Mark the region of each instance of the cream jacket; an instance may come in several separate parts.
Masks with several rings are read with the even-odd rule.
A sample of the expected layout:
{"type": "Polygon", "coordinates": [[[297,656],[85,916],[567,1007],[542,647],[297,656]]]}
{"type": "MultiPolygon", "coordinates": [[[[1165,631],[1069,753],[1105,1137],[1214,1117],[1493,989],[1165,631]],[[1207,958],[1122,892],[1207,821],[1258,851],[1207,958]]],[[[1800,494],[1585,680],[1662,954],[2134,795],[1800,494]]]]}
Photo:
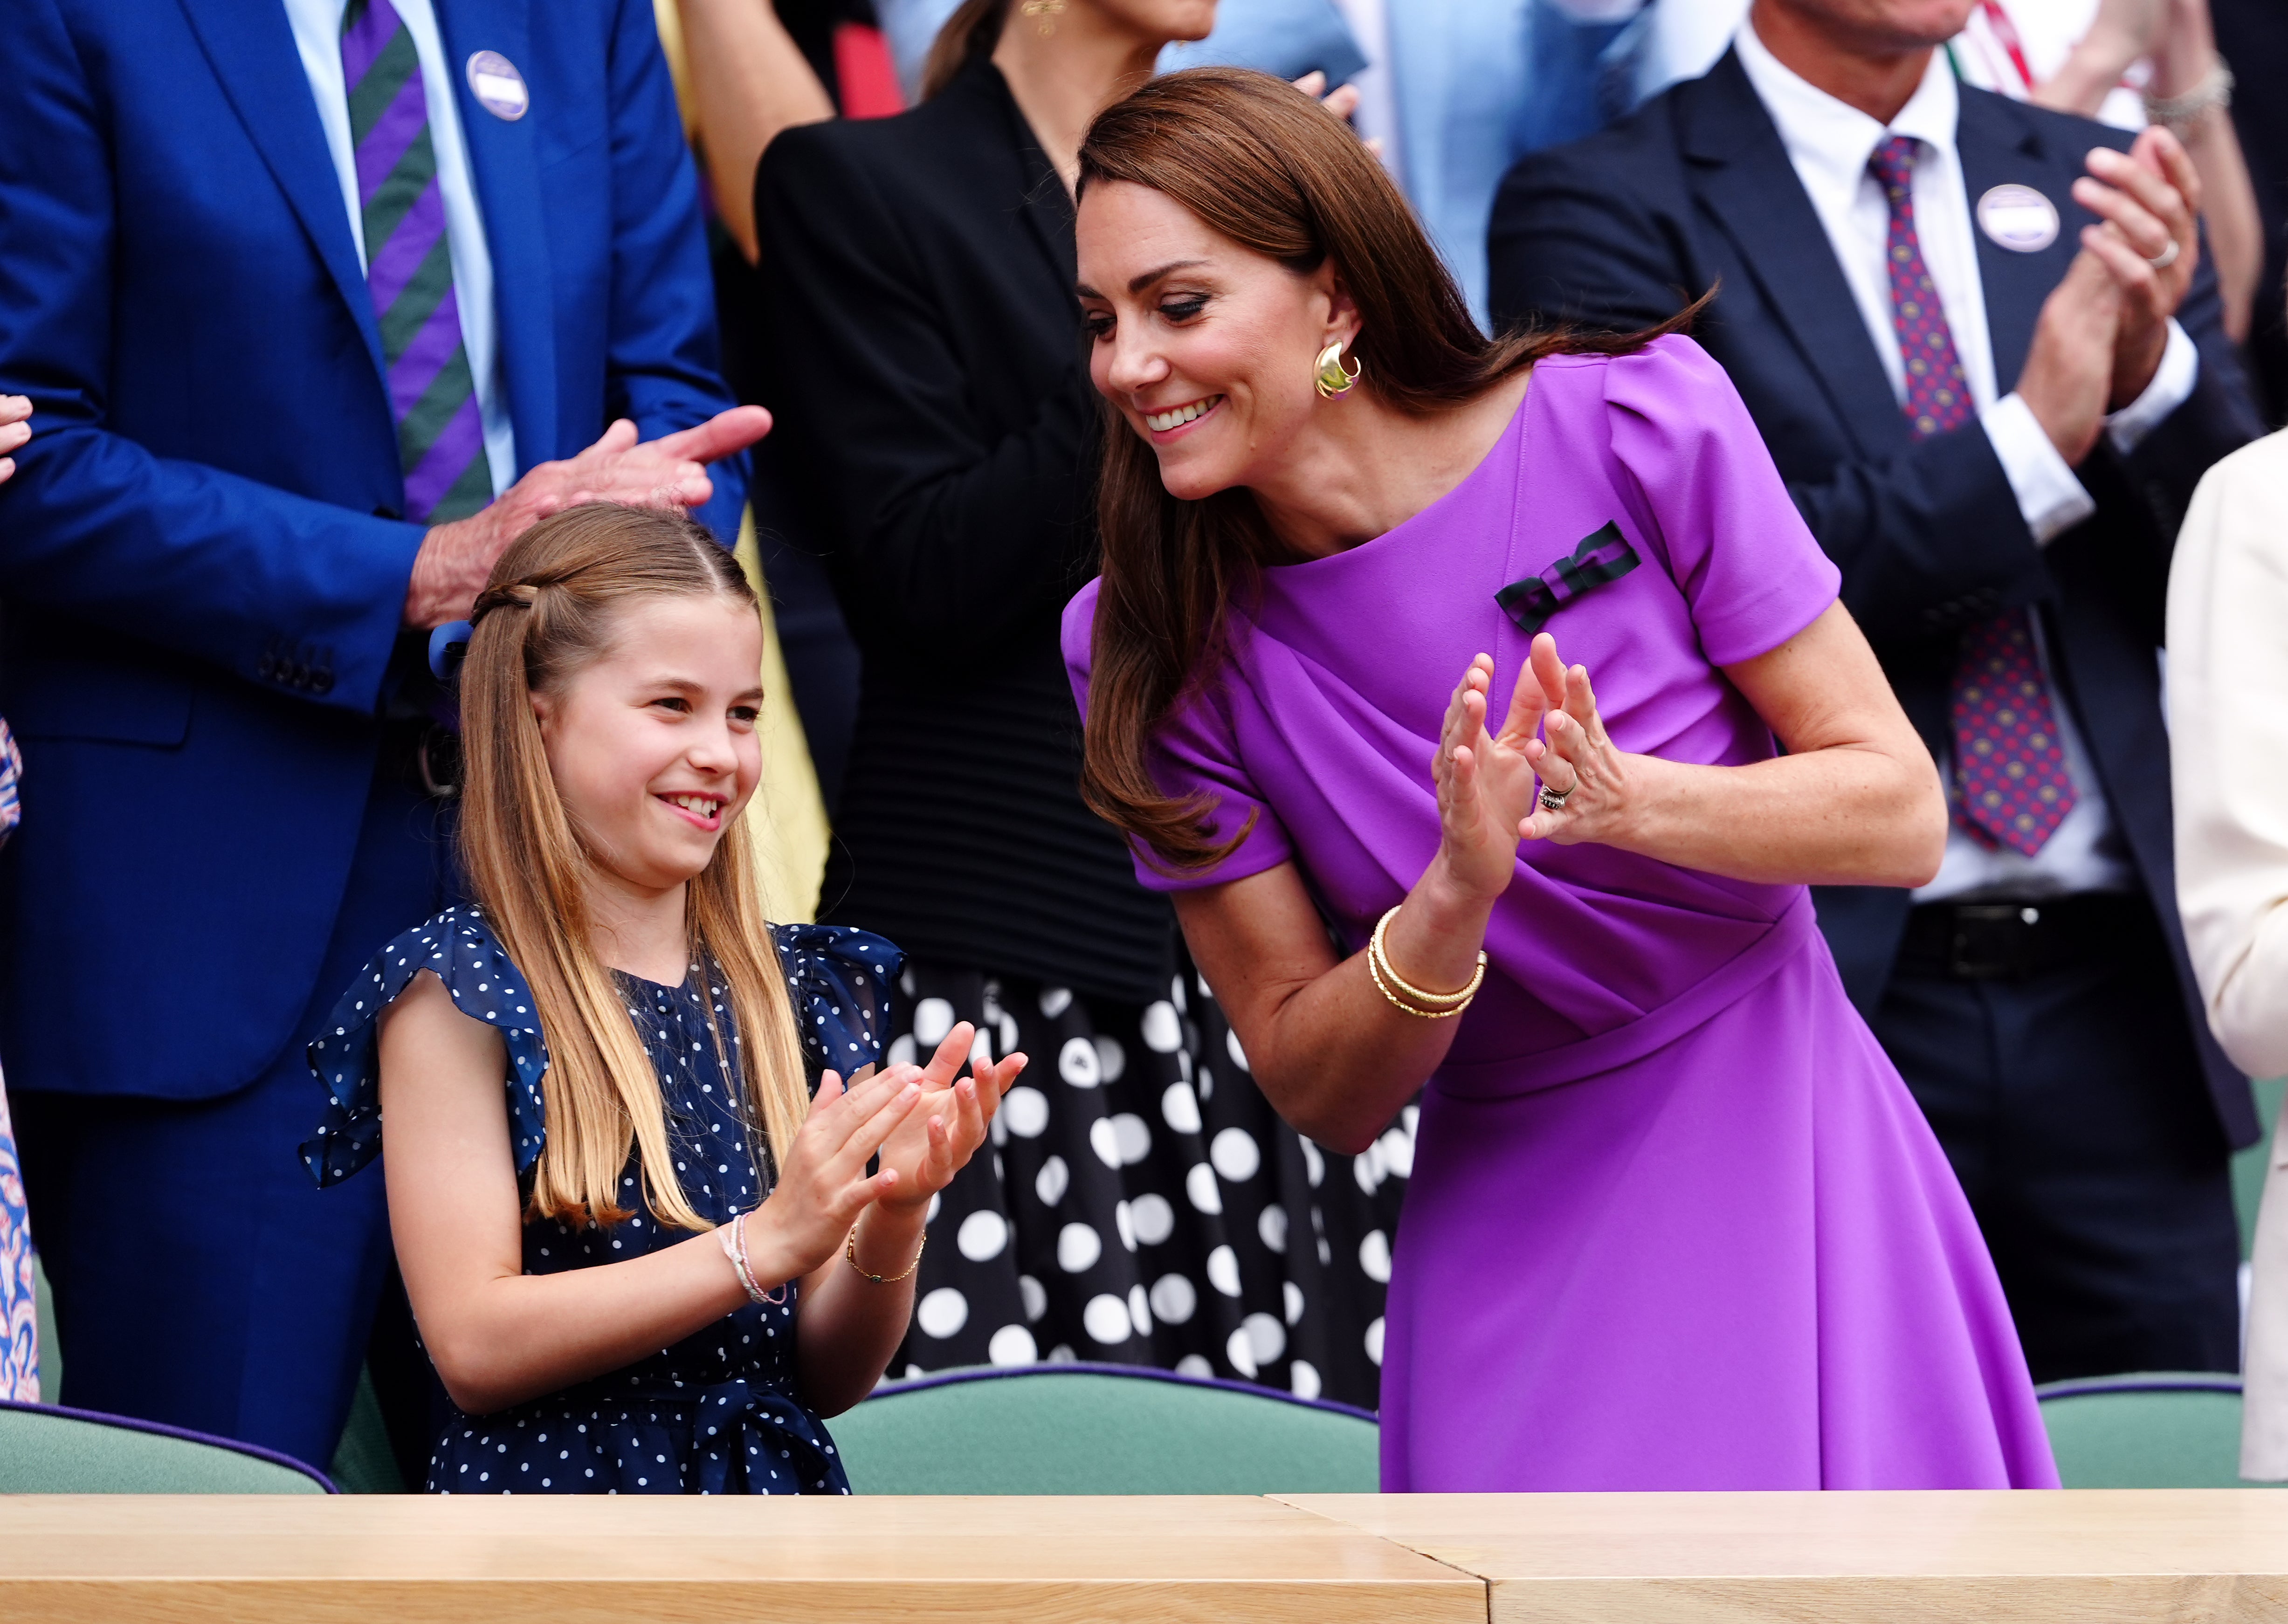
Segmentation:
{"type": "MultiPolygon", "coordinates": [[[[2168,690],[2179,900],[2191,958],[2213,1031],[2234,1063],[2257,1078],[2288,1074],[2288,431],[2248,446],[2214,466],[2200,482],[2176,547],[2167,606],[2168,690]]],[[[2255,1241],[2247,1335],[2242,1476],[2258,1479],[2288,1478],[2288,1145],[2276,1129],[2255,1241]]]]}

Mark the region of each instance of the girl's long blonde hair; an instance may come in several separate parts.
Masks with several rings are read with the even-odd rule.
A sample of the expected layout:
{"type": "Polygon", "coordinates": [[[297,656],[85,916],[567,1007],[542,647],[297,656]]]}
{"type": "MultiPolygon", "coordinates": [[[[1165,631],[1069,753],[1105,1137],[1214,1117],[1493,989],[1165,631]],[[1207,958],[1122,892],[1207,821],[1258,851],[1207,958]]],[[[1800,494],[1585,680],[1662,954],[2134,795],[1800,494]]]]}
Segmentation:
{"type": "MultiPolygon", "coordinates": [[[[546,759],[531,697],[556,692],[608,649],[618,614],[641,597],[719,596],[758,612],[757,597],[731,554],[681,514],[598,503],[573,508],[534,526],[503,553],[482,595],[458,679],[465,763],[458,841],[467,883],[486,919],[531,988],[549,1058],[542,1085],[547,1135],[536,1170],[526,1216],[610,1224],[632,1215],[616,1198],[632,1144],[638,1149],[645,1201],[661,1221],[700,1232],[712,1227],[693,1210],[673,1170],[661,1092],[619,988],[591,942],[590,881],[595,861],[564,806],[546,759]]],[[[735,1033],[716,1043],[751,1138],[759,1135],[782,1162],[808,1109],[804,1065],[783,972],[757,893],[751,842],[742,817],[728,825],[711,861],[687,888],[687,916],[711,1023],[713,975],[727,988],[735,1033]]]]}

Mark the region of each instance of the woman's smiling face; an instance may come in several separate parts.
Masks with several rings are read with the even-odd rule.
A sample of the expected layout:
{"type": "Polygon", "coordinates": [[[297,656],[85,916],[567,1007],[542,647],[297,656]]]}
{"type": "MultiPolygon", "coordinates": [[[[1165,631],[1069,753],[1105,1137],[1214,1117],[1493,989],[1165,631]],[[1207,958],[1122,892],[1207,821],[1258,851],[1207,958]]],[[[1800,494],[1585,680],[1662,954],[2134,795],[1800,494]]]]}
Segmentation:
{"type": "Polygon", "coordinates": [[[597,863],[635,889],[658,891],[686,882],[707,867],[725,831],[751,798],[759,776],[761,629],[753,607],[719,596],[656,596],[632,599],[615,615],[610,649],[553,692],[532,696],[550,771],[574,828],[597,863]]]}
{"type": "Polygon", "coordinates": [[[1275,464],[1322,403],[1314,389],[1315,358],[1328,342],[1355,337],[1357,320],[1329,264],[1302,274],[1220,235],[1166,194],[1132,183],[1098,181],[1084,191],[1077,218],[1080,298],[1089,335],[1092,381],[1157,455],[1164,485],[1178,499],[1198,500],[1224,489],[1254,483],[1257,472],[1275,464]]]}

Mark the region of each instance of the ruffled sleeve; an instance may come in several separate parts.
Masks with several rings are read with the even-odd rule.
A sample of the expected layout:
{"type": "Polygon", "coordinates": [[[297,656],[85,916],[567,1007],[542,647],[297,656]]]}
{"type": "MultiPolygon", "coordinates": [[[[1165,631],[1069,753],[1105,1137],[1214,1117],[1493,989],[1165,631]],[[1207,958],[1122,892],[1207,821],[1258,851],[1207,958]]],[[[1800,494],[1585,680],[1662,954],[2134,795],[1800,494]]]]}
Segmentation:
{"type": "Polygon", "coordinates": [[[306,1052],[311,1071],[328,1091],[329,1105],[314,1136],[299,1146],[303,1160],[321,1188],[342,1182],[373,1161],[382,1148],[377,1019],[422,970],[437,973],[460,1012],[500,1030],[512,1064],[504,1081],[518,1171],[524,1174],[538,1157],[545,1135],[541,1083],[548,1058],[528,986],[477,910],[456,907],[393,941],[357,976],[306,1052]]]}
{"type": "Polygon", "coordinates": [[[890,1029],[892,990],[903,964],[904,954],[885,939],[854,928],[788,923],[773,928],[805,1054],[815,1069],[830,1069],[846,1077],[866,1066],[879,1064],[890,1029]]]}

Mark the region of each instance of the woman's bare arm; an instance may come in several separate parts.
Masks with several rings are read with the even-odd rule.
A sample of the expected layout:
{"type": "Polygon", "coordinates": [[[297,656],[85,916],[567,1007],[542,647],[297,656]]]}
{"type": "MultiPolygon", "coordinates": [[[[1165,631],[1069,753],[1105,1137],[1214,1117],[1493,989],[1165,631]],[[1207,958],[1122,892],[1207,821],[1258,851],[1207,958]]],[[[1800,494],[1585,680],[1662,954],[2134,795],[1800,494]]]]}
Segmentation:
{"type": "Polygon", "coordinates": [[[1548,633],[1537,639],[1534,662],[1545,689],[1566,693],[1565,705],[1546,716],[1547,744],[1529,747],[1553,788],[1572,792],[1562,812],[1536,810],[1526,836],[1569,844],[1593,841],[1680,867],[1754,883],[1917,886],[1933,878],[1943,856],[1948,816],[1934,764],[1900,706],[1863,636],[1839,602],[1787,644],[1724,670],[1788,752],[1770,760],[1731,767],[1674,763],[1614,749],[1597,714],[1588,672],[1561,667],[1548,633]]]}
{"type": "Polygon", "coordinates": [[[759,254],[752,198],[757,165],[770,141],[789,126],[826,121],[835,115],[832,101],[767,0],[679,0],[698,135],[719,215],[751,264],[759,254]]]}
{"type": "MultiPolygon", "coordinates": [[[[1410,981],[1435,992],[1466,984],[1495,900],[1510,881],[1519,835],[1567,844],[1593,839],[1673,864],[1759,883],[1922,883],[1935,871],[1945,844],[1946,814],[1935,770],[1855,625],[1838,605],[1782,647],[1726,672],[1791,753],[1738,768],[1681,764],[1616,751],[1604,733],[1585,670],[1564,669],[1545,633],[1519,682],[1499,736],[1482,729],[1492,662],[1481,655],[1457,692],[1439,750],[1442,848],[1390,923],[1386,941],[1392,964],[1410,981]],[[1534,804],[1536,765],[1569,796],[1561,812],[1534,804]]],[[[1339,960],[1292,862],[1246,878],[1177,894],[1176,907],[1191,951],[1238,1034],[1256,1081],[1284,1121],[1328,1148],[1354,1153],[1381,1131],[1447,1055],[1457,1023],[1402,1013],[1378,990],[1362,953],[1339,960]]]]}
{"type": "MultiPolygon", "coordinates": [[[[486,1414],[622,1367],[700,1330],[745,1303],[745,1293],[711,1232],[624,1262],[533,1276],[523,1273],[522,1216],[504,1096],[505,1050],[496,1029],[460,1013],[434,974],[422,972],[381,1018],[381,1094],[388,1138],[385,1166],[393,1240],[415,1319],[446,1390],[465,1413],[486,1414]]],[[[921,1095],[913,1067],[878,1075],[842,1096],[822,1092],[777,1191],[747,1222],[754,1269],[766,1287],[824,1266],[862,1208],[895,1180],[864,1176],[864,1165],[921,1095]]]]}

